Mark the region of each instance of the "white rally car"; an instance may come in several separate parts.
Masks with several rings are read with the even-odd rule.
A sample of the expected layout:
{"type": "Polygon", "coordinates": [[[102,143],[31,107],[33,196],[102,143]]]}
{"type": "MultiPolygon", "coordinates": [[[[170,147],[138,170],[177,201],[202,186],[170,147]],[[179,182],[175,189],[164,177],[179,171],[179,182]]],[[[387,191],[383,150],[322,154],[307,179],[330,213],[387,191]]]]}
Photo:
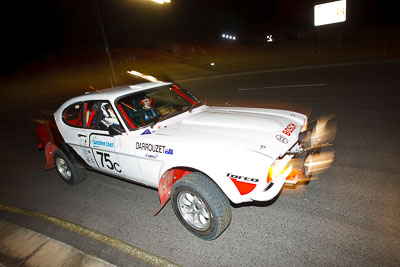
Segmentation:
{"type": "Polygon", "coordinates": [[[327,144],[317,132],[326,126],[326,122],[317,123],[317,127],[307,129],[307,117],[302,114],[290,111],[255,108],[231,107],[211,107],[200,103],[192,94],[173,83],[157,82],[149,82],[128,86],[121,86],[93,92],[68,100],[54,114],[54,118],[36,128],[39,148],[45,148],[46,170],[55,167],[63,180],[69,184],[74,185],[84,181],[86,174],[86,167],[158,189],[162,207],[171,198],[173,209],[180,222],[192,233],[206,240],[211,240],[219,236],[228,226],[231,220],[230,202],[239,203],[254,201],[268,201],[277,196],[285,183],[295,183],[304,175],[321,169],[313,156],[320,153],[321,148],[327,144]],[[299,168],[294,167],[295,158],[303,158],[299,168]]]}

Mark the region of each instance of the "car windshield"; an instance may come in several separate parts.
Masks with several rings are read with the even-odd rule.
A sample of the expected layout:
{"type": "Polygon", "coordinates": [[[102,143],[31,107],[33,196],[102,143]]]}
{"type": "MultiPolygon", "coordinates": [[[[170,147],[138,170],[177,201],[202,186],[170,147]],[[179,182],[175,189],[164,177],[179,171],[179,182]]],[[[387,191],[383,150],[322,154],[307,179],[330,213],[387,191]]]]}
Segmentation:
{"type": "Polygon", "coordinates": [[[117,100],[116,104],[121,115],[130,130],[133,130],[155,124],[155,123],[191,109],[199,105],[201,103],[192,94],[174,84],[171,85],[163,86],[140,92],[123,96],[117,100]]]}

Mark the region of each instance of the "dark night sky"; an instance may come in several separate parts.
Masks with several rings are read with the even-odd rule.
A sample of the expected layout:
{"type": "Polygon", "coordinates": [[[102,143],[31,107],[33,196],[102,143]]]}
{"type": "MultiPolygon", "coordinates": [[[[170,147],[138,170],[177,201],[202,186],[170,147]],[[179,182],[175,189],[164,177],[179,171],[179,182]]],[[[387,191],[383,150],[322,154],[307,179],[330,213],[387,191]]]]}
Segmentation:
{"type": "MultiPolygon", "coordinates": [[[[256,31],[263,28],[275,29],[302,28],[313,27],[313,6],[325,1],[305,0],[276,0],[272,1],[232,0],[174,0],[168,5],[160,5],[144,0],[97,0],[99,5],[108,39],[111,46],[139,42],[146,40],[170,40],[201,39],[212,37],[224,31],[241,32],[256,31]]],[[[2,7],[1,16],[3,55],[3,63],[17,65],[27,60],[33,60],[42,54],[56,54],[66,49],[83,48],[95,44],[102,44],[101,33],[93,0],[43,0],[39,1],[12,1],[12,3],[2,7]]],[[[368,0],[347,0],[347,24],[356,27],[364,27],[364,25],[393,23],[399,26],[399,20],[393,2],[368,0]]]]}

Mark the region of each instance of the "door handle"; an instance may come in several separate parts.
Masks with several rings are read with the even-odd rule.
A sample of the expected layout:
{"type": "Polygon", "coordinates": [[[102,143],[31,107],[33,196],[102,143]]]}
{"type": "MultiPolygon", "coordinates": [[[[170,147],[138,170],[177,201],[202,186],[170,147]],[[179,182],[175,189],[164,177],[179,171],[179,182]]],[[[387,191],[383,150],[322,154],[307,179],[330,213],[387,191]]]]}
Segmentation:
{"type": "Polygon", "coordinates": [[[82,134],[78,134],[78,137],[88,137],[86,135],[82,134]]]}

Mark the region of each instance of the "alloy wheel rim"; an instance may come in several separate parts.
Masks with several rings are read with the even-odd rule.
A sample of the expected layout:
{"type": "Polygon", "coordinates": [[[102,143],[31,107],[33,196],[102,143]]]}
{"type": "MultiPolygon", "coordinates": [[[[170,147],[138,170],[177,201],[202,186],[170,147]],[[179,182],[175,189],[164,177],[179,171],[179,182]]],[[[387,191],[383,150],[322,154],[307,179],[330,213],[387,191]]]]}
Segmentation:
{"type": "Polygon", "coordinates": [[[197,230],[204,231],[209,228],[210,224],[210,220],[211,216],[204,202],[198,197],[192,193],[186,192],[181,192],[178,196],[178,208],[181,215],[186,222],[191,226],[197,230]]]}
{"type": "Polygon", "coordinates": [[[66,162],[63,158],[57,158],[56,161],[56,165],[59,172],[63,178],[67,180],[71,180],[72,174],[66,162]]]}

